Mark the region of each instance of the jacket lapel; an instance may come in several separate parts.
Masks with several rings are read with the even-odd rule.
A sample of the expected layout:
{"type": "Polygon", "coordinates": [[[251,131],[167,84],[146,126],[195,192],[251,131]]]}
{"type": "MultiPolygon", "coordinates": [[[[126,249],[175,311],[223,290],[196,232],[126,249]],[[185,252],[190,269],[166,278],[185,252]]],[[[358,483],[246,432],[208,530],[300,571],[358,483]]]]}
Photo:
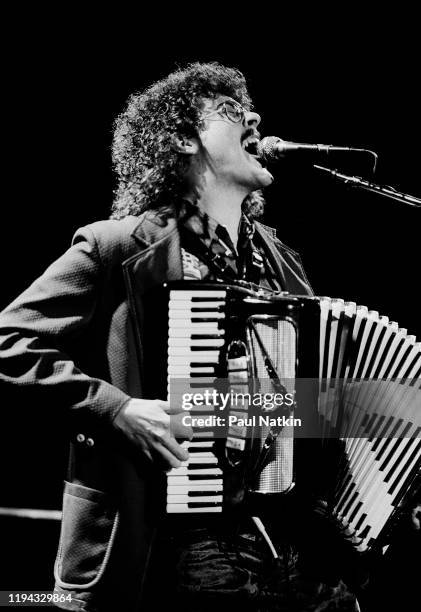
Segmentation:
{"type": "Polygon", "coordinates": [[[276,233],[273,229],[256,222],[256,231],[261,239],[261,243],[270,262],[273,268],[281,282],[283,290],[298,295],[313,295],[313,291],[306,277],[299,254],[293,251],[287,247],[277,239],[276,233]]]}
{"type": "Polygon", "coordinates": [[[169,281],[182,279],[182,263],[180,241],[176,222],[174,218],[163,220],[154,213],[148,212],[142,216],[132,233],[131,238],[134,242],[135,252],[123,262],[123,270],[127,293],[129,307],[131,314],[131,326],[134,337],[137,356],[137,362],[141,377],[144,382],[144,341],[146,331],[145,327],[150,324],[145,321],[145,296],[154,289],[169,281]]]}
{"type": "Polygon", "coordinates": [[[150,289],[169,281],[181,279],[183,274],[180,241],[175,218],[171,217],[164,219],[153,213],[146,213],[132,232],[132,237],[137,244],[137,252],[123,263],[126,277],[131,286],[131,290],[140,295],[147,293],[150,289]]]}

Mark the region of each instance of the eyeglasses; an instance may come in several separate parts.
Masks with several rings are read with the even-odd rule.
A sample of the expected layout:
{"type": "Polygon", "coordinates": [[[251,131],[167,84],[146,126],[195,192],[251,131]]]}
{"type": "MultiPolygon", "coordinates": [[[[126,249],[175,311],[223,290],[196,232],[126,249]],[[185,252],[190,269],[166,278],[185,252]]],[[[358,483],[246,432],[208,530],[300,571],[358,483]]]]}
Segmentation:
{"type": "Polygon", "coordinates": [[[202,119],[206,119],[216,113],[223,117],[225,117],[229,120],[234,123],[239,123],[243,121],[245,117],[246,110],[242,105],[237,102],[233,100],[225,100],[219,104],[215,109],[211,111],[206,115],[202,116],[202,119]]]}

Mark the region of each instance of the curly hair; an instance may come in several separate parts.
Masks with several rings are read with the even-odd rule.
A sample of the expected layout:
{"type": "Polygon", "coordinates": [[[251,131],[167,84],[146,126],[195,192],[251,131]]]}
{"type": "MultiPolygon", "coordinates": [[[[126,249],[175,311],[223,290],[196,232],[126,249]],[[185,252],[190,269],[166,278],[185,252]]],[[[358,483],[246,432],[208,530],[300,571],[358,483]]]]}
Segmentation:
{"type": "MultiPolygon", "coordinates": [[[[116,118],[112,151],[113,167],[118,179],[111,217],[117,219],[130,215],[138,216],[147,209],[157,209],[164,211],[179,207],[186,186],[184,177],[190,163],[186,156],[181,154],[169,145],[173,135],[180,133],[188,137],[196,136],[204,126],[201,116],[203,98],[215,98],[219,95],[230,96],[249,110],[252,105],[243,74],[236,69],[223,66],[216,62],[208,63],[193,63],[172,73],[165,78],[153,84],[145,91],[132,94],[124,111],[116,118]]],[[[243,203],[243,209],[252,216],[259,216],[263,211],[264,202],[261,193],[256,191],[249,195],[243,203]]]]}

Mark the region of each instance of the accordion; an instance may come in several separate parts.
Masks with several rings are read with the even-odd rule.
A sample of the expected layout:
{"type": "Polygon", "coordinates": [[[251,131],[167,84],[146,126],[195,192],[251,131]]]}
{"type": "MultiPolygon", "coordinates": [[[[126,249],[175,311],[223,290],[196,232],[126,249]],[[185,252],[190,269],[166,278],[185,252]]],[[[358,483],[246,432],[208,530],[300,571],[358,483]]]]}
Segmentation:
{"type": "Polygon", "coordinates": [[[224,511],[233,477],[237,474],[245,490],[257,495],[284,494],[294,487],[296,477],[294,450],[297,439],[339,440],[343,450],[330,500],[333,512],[357,534],[361,551],[382,540],[405,502],[418,485],[421,457],[421,344],[405,330],[378,313],[339,299],[258,293],[237,286],[177,281],[160,288],[145,310],[153,353],[165,357],[167,368],[152,367],[145,377],[148,397],[168,395],[171,405],[182,403],[187,424],[193,427],[193,439],[183,443],[191,455],[186,464],[167,473],[166,510],[169,514],[219,513],[224,511]]]}

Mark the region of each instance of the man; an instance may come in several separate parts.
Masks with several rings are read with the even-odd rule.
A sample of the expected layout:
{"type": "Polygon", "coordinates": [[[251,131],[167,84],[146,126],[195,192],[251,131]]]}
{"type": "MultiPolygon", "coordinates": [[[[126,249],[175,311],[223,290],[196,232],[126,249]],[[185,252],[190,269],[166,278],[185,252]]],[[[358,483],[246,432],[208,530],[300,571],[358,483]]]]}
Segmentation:
{"type": "MultiPolygon", "coordinates": [[[[61,608],[73,610],[131,610],[146,609],[163,602],[162,594],[172,582],[182,605],[205,610],[211,596],[219,607],[238,601],[257,609],[263,605],[258,598],[265,590],[263,572],[265,553],[261,538],[242,517],[237,539],[230,539],[233,523],[201,523],[191,530],[184,524],[181,539],[159,528],[162,519],[156,513],[156,500],[162,481],[163,469],[179,466],[188,455],[175,437],[189,437],[189,431],[170,431],[170,415],[181,413],[181,406],[170,406],[164,399],[143,397],[145,363],[154,357],[143,352],[144,324],[139,314],[149,292],[166,281],[187,278],[200,280],[251,281],[270,290],[285,290],[298,294],[312,294],[298,255],[279,242],[272,231],[252,219],[264,204],[259,191],[272,183],[273,177],[255,155],[260,116],[253,111],[242,73],[216,64],[191,64],[130,98],[126,109],[116,121],[113,160],[119,181],[111,220],[98,222],[77,231],[71,248],[1,314],[1,379],[33,390],[34,397],[61,407],[71,434],[70,466],[64,492],[62,529],[55,569],[56,593],[62,596],[61,608]],[[172,545],[175,551],[172,577],[163,570],[172,545]]],[[[284,546],[285,569],[269,589],[276,609],[288,609],[289,600],[279,587],[288,571],[296,575],[295,558],[284,546]]],[[[313,581],[311,595],[293,596],[295,609],[303,609],[339,591],[313,581]]]]}

